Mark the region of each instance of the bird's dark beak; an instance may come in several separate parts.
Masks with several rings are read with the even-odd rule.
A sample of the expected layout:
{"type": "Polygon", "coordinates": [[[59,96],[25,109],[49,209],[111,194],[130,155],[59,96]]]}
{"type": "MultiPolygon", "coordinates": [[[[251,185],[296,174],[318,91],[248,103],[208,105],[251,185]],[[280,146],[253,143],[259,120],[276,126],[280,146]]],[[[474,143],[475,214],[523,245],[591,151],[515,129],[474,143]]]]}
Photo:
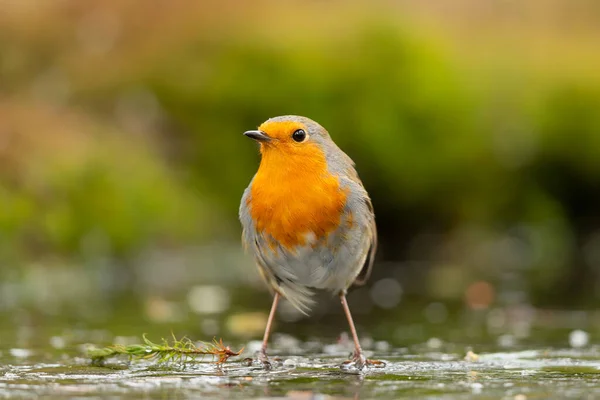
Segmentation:
{"type": "Polygon", "coordinates": [[[244,132],[244,135],[255,140],[259,142],[268,142],[272,139],[271,138],[263,132],[259,130],[252,130],[244,132]]]}

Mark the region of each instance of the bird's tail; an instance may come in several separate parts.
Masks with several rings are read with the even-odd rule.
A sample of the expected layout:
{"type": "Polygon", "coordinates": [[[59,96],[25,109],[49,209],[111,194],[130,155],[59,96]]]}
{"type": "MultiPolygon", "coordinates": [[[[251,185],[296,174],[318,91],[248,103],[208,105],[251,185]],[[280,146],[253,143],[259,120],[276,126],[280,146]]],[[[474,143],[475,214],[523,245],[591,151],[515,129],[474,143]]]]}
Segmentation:
{"type": "Polygon", "coordinates": [[[291,303],[293,307],[300,311],[303,315],[308,315],[315,302],[312,297],[314,295],[313,291],[305,286],[300,285],[290,282],[280,282],[276,290],[286,299],[291,303]]]}

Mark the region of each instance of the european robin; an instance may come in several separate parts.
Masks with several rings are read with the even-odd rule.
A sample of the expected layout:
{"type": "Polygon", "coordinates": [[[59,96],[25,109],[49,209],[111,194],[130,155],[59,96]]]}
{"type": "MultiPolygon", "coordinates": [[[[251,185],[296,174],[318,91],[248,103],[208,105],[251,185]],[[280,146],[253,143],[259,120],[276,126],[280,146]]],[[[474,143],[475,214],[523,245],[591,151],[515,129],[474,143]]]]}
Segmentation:
{"type": "Polygon", "coordinates": [[[338,295],[347,318],[354,342],[355,348],[351,363],[361,369],[370,362],[364,357],[346,299],[347,290],[352,284],[364,284],[370,274],[377,245],[375,218],[371,201],[354,167],[354,162],[334,143],[326,130],[319,124],[305,117],[289,115],[271,118],[254,130],[246,131],[244,135],[260,143],[261,162],[258,170],[242,197],[239,215],[243,230],[242,238],[245,246],[254,256],[261,275],[274,291],[274,298],[258,359],[268,366],[266,351],[271,327],[280,297],[284,297],[296,308],[306,314],[314,302],[311,298],[314,289],[326,289],[338,295]]]}

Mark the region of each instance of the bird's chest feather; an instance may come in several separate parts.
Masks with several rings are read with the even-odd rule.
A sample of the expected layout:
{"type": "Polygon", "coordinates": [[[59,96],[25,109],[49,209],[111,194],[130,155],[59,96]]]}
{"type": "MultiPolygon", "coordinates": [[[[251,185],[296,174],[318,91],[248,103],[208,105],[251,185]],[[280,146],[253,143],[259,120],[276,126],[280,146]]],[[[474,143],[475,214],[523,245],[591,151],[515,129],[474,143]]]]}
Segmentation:
{"type": "Polygon", "coordinates": [[[317,157],[307,161],[305,157],[282,157],[277,154],[263,154],[261,165],[252,183],[248,206],[257,231],[273,239],[276,243],[268,243],[274,248],[278,244],[291,251],[298,246],[317,243],[339,227],[346,200],[346,192],[340,185],[339,179],[327,171],[325,159],[317,157]]]}

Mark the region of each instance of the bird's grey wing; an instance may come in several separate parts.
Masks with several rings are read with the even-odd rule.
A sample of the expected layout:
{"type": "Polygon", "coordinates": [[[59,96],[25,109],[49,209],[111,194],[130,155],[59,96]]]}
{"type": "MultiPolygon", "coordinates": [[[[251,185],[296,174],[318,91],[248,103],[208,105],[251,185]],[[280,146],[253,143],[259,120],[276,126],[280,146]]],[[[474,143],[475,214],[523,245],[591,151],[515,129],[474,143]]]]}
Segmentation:
{"type": "Polygon", "coordinates": [[[251,184],[244,192],[241,202],[239,212],[239,217],[242,227],[242,242],[245,250],[253,255],[260,273],[262,277],[271,288],[277,288],[277,279],[272,268],[269,268],[269,264],[262,254],[262,248],[265,246],[264,239],[256,230],[254,222],[250,213],[249,206],[251,194],[251,184]]]}
{"type": "Polygon", "coordinates": [[[354,285],[359,286],[364,285],[370,277],[372,270],[378,242],[377,237],[377,231],[374,211],[371,200],[362,183],[354,167],[351,165],[346,168],[346,175],[343,180],[356,189],[352,192],[357,196],[351,201],[355,202],[353,207],[364,211],[363,227],[365,235],[367,239],[367,248],[365,248],[366,256],[360,270],[353,283],[354,285]]]}
{"type": "Polygon", "coordinates": [[[377,237],[377,232],[374,213],[371,201],[368,196],[363,199],[370,213],[370,222],[367,229],[368,231],[368,235],[370,238],[370,244],[367,256],[361,270],[354,281],[354,285],[359,286],[364,285],[370,277],[372,270],[376,251],[378,242],[377,237]]]}

